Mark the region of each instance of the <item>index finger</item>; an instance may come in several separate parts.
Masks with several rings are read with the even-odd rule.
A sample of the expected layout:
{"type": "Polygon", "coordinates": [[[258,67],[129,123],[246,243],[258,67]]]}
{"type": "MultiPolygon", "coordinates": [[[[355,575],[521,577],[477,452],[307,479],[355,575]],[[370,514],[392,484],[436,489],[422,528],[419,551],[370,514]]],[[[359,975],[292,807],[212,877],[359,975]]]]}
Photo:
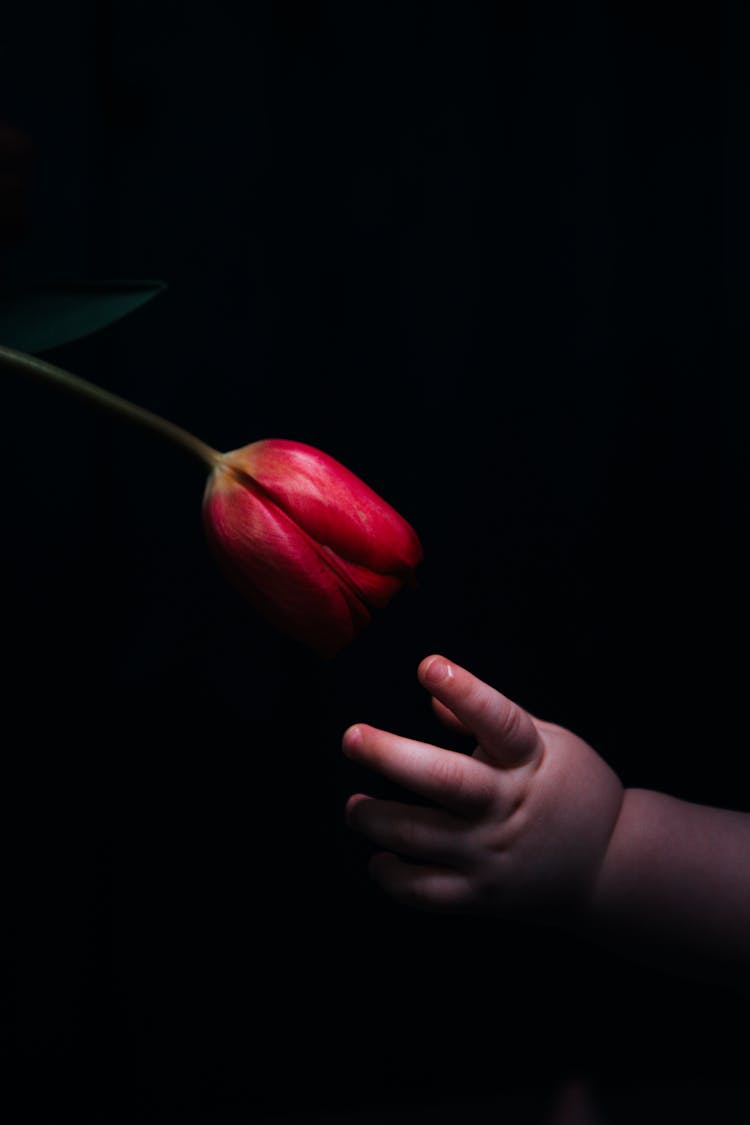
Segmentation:
{"type": "Polygon", "coordinates": [[[493,763],[503,768],[511,768],[539,760],[542,750],[542,742],[539,730],[530,715],[514,702],[460,666],[436,654],[421,661],[417,675],[434,697],[448,708],[465,727],[474,734],[482,749],[493,763]]]}
{"type": "Polygon", "coordinates": [[[356,724],[345,731],[342,743],[344,751],[348,756],[364,765],[377,770],[388,778],[454,812],[469,817],[478,815],[494,803],[496,792],[495,778],[493,768],[469,756],[410,739],[364,724],[356,724]]]}

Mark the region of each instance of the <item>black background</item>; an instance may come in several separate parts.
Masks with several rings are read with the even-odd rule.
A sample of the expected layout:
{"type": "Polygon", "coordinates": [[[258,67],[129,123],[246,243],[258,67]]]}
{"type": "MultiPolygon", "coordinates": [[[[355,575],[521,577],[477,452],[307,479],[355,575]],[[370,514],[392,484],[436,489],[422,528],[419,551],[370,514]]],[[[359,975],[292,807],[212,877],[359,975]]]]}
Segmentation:
{"type": "Polygon", "coordinates": [[[169,291],[133,317],[48,357],[169,417],[223,450],[265,437],[290,437],[322,448],[360,475],[415,525],[426,551],[418,590],[403,592],[350,648],[326,663],[258,620],[214,570],[199,523],[203,470],[166,445],[41,388],[4,377],[4,783],[8,909],[14,931],[6,1088],[31,1119],[192,1120],[437,1119],[441,1102],[449,1120],[549,1120],[560,1083],[584,1075],[609,1120],[700,1119],[745,1098],[746,1020],[734,987],[654,969],[551,930],[415,913],[388,900],[367,878],[368,847],[345,828],[342,808],[351,791],[394,792],[341,758],[340,734],[356,720],[459,749],[434,719],[415,670],[424,655],[442,651],[530,709],[585,736],[629,783],[705,803],[747,809],[746,674],[747,460],[747,16],[740,5],[550,3],[31,3],[7,11],[2,46],[3,117],[30,134],[35,154],[31,236],[4,259],[10,278],[164,278],[169,291]]]}

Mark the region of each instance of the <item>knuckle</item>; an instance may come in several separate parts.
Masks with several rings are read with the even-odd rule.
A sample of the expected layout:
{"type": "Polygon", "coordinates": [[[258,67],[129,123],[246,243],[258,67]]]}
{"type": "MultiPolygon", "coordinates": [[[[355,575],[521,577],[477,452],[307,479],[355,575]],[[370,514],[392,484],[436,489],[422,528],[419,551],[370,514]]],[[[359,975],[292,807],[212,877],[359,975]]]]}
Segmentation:
{"type": "Polygon", "coordinates": [[[475,686],[469,694],[469,704],[472,712],[480,721],[488,719],[490,717],[494,701],[485,687],[475,686]]]}
{"type": "Polygon", "coordinates": [[[464,900],[464,895],[455,887],[449,888],[437,885],[428,880],[409,882],[399,888],[398,895],[402,902],[407,905],[419,910],[433,912],[442,912],[458,910],[464,900]]]}
{"type": "Polygon", "coordinates": [[[465,784],[464,771],[462,763],[458,757],[447,753],[437,755],[430,767],[431,781],[438,791],[442,793],[459,794],[464,790],[465,784]]]}
{"type": "Polygon", "coordinates": [[[523,724],[523,713],[517,705],[509,701],[505,706],[502,718],[502,723],[505,735],[509,740],[513,740],[521,735],[523,724]]]}
{"type": "Polygon", "coordinates": [[[498,795],[495,783],[492,777],[483,777],[478,779],[477,783],[475,787],[474,800],[478,812],[483,813],[496,808],[498,804],[498,795]]]}
{"type": "Polygon", "coordinates": [[[513,740],[522,734],[525,720],[525,713],[516,703],[507,699],[494,690],[480,689],[476,688],[472,695],[470,701],[471,709],[479,724],[485,727],[491,726],[500,728],[504,737],[513,740]]]}
{"type": "Polygon", "coordinates": [[[411,818],[402,818],[394,823],[392,827],[392,845],[396,851],[407,853],[413,851],[419,846],[420,838],[419,828],[411,818]]]}

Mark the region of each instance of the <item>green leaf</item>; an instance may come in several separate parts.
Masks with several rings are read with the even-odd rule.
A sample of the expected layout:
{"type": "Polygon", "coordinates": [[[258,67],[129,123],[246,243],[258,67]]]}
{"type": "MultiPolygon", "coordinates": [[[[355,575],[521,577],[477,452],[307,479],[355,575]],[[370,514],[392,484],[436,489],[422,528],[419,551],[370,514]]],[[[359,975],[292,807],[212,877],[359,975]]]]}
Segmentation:
{"type": "Polygon", "coordinates": [[[0,290],[0,344],[27,353],[43,352],[95,333],[132,312],[164,291],[166,284],[160,281],[71,281],[34,283],[21,288],[0,290]]]}

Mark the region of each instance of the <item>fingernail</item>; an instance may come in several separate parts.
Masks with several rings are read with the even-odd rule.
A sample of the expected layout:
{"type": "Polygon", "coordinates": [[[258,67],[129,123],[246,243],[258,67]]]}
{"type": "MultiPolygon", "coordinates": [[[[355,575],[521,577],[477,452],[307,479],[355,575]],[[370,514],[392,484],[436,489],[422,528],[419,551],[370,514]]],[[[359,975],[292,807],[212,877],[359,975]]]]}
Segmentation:
{"type": "Polygon", "coordinates": [[[353,823],[352,817],[355,810],[366,798],[360,795],[352,795],[348,800],[345,807],[345,815],[346,823],[351,827],[353,823]]]}
{"type": "Polygon", "coordinates": [[[360,746],[362,742],[362,735],[360,726],[356,725],[349,728],[345,733],[343,741],[343,746],[345,751],[350,750],[354,750],[360,746]]]}
{"type": "Polygon", "coordinates": [[[449,663],[436,656],[426,667],[424,673],[425,678],[431,683],[437,684],[453,677],[453,673],[449,663]]]}

